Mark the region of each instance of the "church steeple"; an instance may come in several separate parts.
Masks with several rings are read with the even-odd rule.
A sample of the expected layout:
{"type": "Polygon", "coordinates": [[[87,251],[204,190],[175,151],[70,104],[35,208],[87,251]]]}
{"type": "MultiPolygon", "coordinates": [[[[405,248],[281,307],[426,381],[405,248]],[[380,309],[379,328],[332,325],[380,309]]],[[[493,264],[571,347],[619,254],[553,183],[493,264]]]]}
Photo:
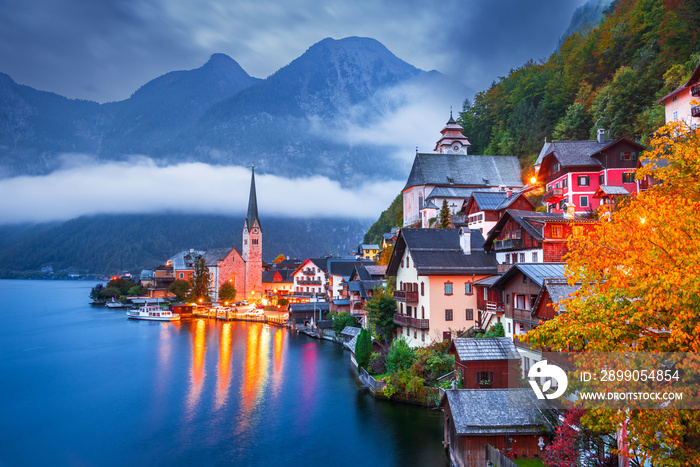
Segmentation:
{"type": "Polygon", "coordinates": [[[249,199],[248,209],[245,223],[245,227],[250,231],[257,220],[258,226],[261,231],[261,224],[258,215],[257,199],[256,194],[255,182],[254,169],[254,164],[252,170],[250,190],[249,199]]]}
{"type": "Polygon", "coordinates": [[[442,136],[438,141],[434,150],[435,152],[449,154],[467,154],[467,149],[470,143],[466,137],[462,134],[463,128],[459,123],[454,120],[452,113],[452,109],[450,109],[450,117],[447,123],[441,132],[442,136]]]}

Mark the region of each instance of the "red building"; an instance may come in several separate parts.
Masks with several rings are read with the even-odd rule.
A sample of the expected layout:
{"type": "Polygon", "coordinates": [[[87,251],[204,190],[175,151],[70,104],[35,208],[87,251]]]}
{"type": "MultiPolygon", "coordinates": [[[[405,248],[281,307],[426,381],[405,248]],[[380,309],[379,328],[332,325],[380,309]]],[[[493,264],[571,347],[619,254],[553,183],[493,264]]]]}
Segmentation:
{"type": "Polygon", "coordinates": [[[507,337],[485,338],[455,338],[450,345],[448,353],[455,356],[455,371],[461,375],[464,389],[486,389],[515,388],[520,387],[519,378],[520,371],[519,367],[520,357],[512,339],[507,337]]]}
{"type": "Polygon", "coordinates": [[[598,139],[589,141],[556,141],[545,143],[535,165],[537,181],[545,186],[544,202],[548,207],[548,212],[564,212],[572,205],[576,214],[583,214],[596,210],[600,203],[598,199],[592,198],[600,186],[610,186],[621,187],[630,193],[636,193],[637,187],[634,174],[640,154],[645,147],[625,137],[614,140],[604,140],[604,131],[600,129],[598,139]]]}

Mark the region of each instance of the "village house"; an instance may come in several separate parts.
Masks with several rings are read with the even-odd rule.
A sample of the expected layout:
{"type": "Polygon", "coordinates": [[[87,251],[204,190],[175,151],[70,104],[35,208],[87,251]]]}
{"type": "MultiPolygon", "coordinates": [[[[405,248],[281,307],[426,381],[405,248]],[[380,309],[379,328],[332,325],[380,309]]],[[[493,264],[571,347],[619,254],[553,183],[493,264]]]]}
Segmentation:
{"type": "Polygon", "coordinates": [[[668,123],[672,121],[682,121],[691,128],[696,128],[700,122],[700,106],[691,102],[696,101],[700,102],[700,66],[698,66],[693,73],[688,81],[657,101],[657,104],[663,104],[665,112],[665,122],[668,123]]]}
{"type": "Polygon", "coordinates": [[[451,215],[456,215],[473,191],[498,190],[512,190],[522,187],[520,164],[517,157],[507,156],[495,156],[467,155],[467,149],[470,144],[462,134],[463,129],[450,115],[450,119],[441,132],[443,137],[437,142],[434,153],[416,153],[409,177],[402,191],[403,197],[403,226],[417,226],[430,227],[442,206],[443,200],[447,200],[451,215]]]}
{"type": "MultiPolygon", "coordinates": [[[[348,298],[344,287],[355,269],[357,265],[376,265],[375,261],[371,260],[358,259],[328,258],[327,263],[326,277],[328,278],[328,283],[327,288],[330,301],[339,300],[348,298]]],[[[349,306],[349,301],[345,305],[349,306]]]]}
{"type": "Polygon", "coordinates": [[[456,338],[451,342],[448,353],[455,356],[455,371],[461,376],[463,389],[491,389],[514,388],[520,387],[520,356],[511,338],[505,337],[484,337],[480,338],[456,338]]]}
{"type": "Polygon", "coordinates": [[[528,389],[457,389],[445,391],[439,406],[444,412],[444,444],[449,452],[451,465],[463,467],[482,467],[486,465],[487,444],[502,452],[509,451],[516,453],[519,458],[545,458],[545,448],[550,442],[550,434],[553,430],[550,414],[543,401],[539,401],[533,391],[528,389]]]}
{"type": "MultiPolygon", "coordinates": [[[[502,291],[491,287],[502,275],[494,275],[474,282],[474,292],[477,298],[477,318],[476,330],[484,331],[496,323],[501,323],[505,315],[505,311],[503,295],[502,291]]],[[[499,265],[499,271],[502,265],[499,265]]]]}
{"type": "Polygon", "coordinates": [[[512,339],[517,347],[521,357],[523,372],[525,376],[533,363],[541,360],[541,353],[537,350],[533,350],[526,344],[519,341],[518,336],[524,334],[533,329],[539,324],[539,320],[532,315],[536,299],[546,279],[565,279],[565,263],[516,263],[490,287],[499,291],[504,298],[504,315],[503,324],[506,338],[512,339]]]}
{"type": "Polygon", "coordinates": [[[535,207],[522,192],[514,192],[509,190],[505,192],[502,191],[472,192],[471,196],[466,200],[462,209],[467,219],[467,224],[470,229],[475,229],[480,231],[484,237],[487,237],[491,230],[507,209],[511,209],[525,211],[534,211],[535,207]]]}
{"type": "Polygon", "coordinates": [[[363,327],[368,327],[367,313],[364,307],[367,301],[372,299],[376,287],[384,288],[385,284],[385,274],[387,269],[387,265],[357,265],[346,284],[348,304],[348,310],[353,316],[359,320],[363,327]]]}
{"type": "Polygon", "coordinates": [[[381,249],[379,245],[373,244],[362,244],[357,246],[357,251],[356,256],[363,259],[368,260],[374,261],[378,260],[381,249]]]}
{"type": "Polygon", "coordinates": [[[294,279],[292,275],[294,269],[287,269],[274,267],[269,270],[263,272],[262,279],[263,295],[269,300],[279,300],[294,292],[294,279]]]}
{"type": "Polygon", "coordinates": [[[292,272],[291,276],[293,279],[294,288],[290,299],[293,301],[308,301],[313,297],[325,296],[327,291],[326,285],[327,281],[326,271],[328,258],[310,258],[305,260],[292,272]]]}
{"type": "Polygon", "coordinates": [[[398,326],[397,337],[404,338],[411,347],[425,346],[434,341],[450,340],[455,332],[476,326],[476,298],[473,292],[473,283],[485,277],[496,274],[498,269],[495,259],[483,250],[483,238],[480,233],[467,228],[453,229],[413,229],[403,228],[400,233],[387,269],[387,276],[396,276],[396,288],[394,295],[398,308],[393,320],[398,326]]]}
{"type": "Polygon", "coordinates": [[[545,142],[535,165],[537,182],[546,186],[543,201],[547,206],[548,212],[566,212],[571,205],[575,214],[585,214],[596,210],[599,205],[599,200],[592,197],[600,186],[610,186],[621,187],[631,194],[636,192],[635,170],[640,154],[645,147],[625,137],[614,140],[604,140],[605,131],[600,128],[597,140],[573,141],[559,141],[545,142]]]}
{"type": "Polygon", "coordinates": [[[507,209],[488,235],[483,248],[494,254],[498,263],[508,265],[523,262],[533,263],[542,262],[560,262],[563,256],[568,252],[567,239],[577,229],[591,229],[598,221],[554,213],[548,213],[507,209]]]}

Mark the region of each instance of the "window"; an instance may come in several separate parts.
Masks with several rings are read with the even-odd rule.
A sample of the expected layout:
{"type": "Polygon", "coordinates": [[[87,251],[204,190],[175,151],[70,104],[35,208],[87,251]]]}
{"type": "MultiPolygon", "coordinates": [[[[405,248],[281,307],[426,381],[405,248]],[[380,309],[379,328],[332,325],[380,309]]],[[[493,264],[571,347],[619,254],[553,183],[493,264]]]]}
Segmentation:
{"type": "Polygon", "coordinates": [[[414,339],[417,338],[417,329],[414,329],[414,339]]]}
{"type": "Polygon", "coordinates": [[[476,374],[476,380],[478,385],[483,386],[488,386],[492,385],[494,372],[486,371],[477,371],[476,374]]]}
{"type": "Polygon", "coordinates": [[[552,167],[552,173],[556,173],[560,171],[560,164],[559,162],[555,162],[552,167]]]}
{"type": "Polygon", "coordinates": [[[451,332],[447,331],[448,332],[443,332],[443,340],[447,340],[450,341],[451,339],[451,332]]]}
{"type": "MultiPolygon", "coordinates": [[[[674,111],[672,115],[672,120],[677,120],[678,118],[678,111],[674,111]]],[[[677,98],[677,96],[673,96],[673,97],[674,102],[677,98]]]]}
{"type": "Polygon", "coordinates": [[[520,262],[525,262],[525,253],[520,253],[520,262]]]}
{"type": "Polygon", "coordinates": [[[516,295],[515,298],[516,304],[515,302],[515,307],[523,310],[527,309],[526,306],[526,296],[524,295],[516,295]]]}
{"type": "Polygon", "coordinates": [[[453,291],[452,290],[452,285],[454,285],[450,282],[446,282],[444,285],[444,294],[447,295],[452,295],[453,291]]]}
{"type": "Polygon", "coordinates": [[[551,237],[554,238],[563,238],[563,226],[561,225],[552,225],[551,228],[551,237]]]}
{"type": "Polygon", "coordinates": [[[251,241],[252,245],[258,245],[259,243],[259,239],[255,238],[251,241]]]}
{"type": "Polygon", "coordinates": [[[484,300],[488,300],[488,288],[486,287],[484,287],[484,292],[483,296],[484,300]]]}
{"type": "Polygon", "coordinates": [[[421,319],[425,319],[425,310],[424,306],[421,306],[421,319]]]}
{"type": "Polygon", "coordinates": [[[421,296],[424,296],[424,291],[425,287],[424,286],[424,282],[421,282],[421,296]]]}
{"type": "Polygon", "coordinates": [[[451,309],[446,309],[445,312],[445,321],[452,321],[453,319],[453,310],[451,309]]]}
{"type": "Polygon", "coordinates": [[[600,174],[598,179],[599,185],[604,185],[605,180],[605,176],[604,174],[600,174]]]}
{"type": "Polygon", "coordinates": [[[621,152],[620,155],[620,160],[624,160],[627,161],[632,160],[632,153],[630,152],[621,152]]]}
{"type": "Polygon", "coordinates": [[[528,371],[529,373],[530,365],[530,360],[528,357],[524,357],[523,360],[524,371],[527,373],[528,371]]]}
{"type": "Polygon", "coordinates": [[[523,283],[526,284],[527,282],[527,276],[523,274],[523,283]]]}
{"type": "Polygon", "coordinates": [[[421,339],[424,343],[425,339],[425,330],[421,330],[421,339]]]}
{"type": "Polygon", "coordinates": [[[505,303],[505,304],[510,305],[510,294],[506,294],[505,303]]]}
{"type": "Polygon", "coordinates": [[[587,176],[578,176],[577,179],[578,186],[589,186],[590,184],[590,180],[589,176],[585,175],[587,176]]]}
{"type": "Polygon", "coordinates": [[[473,309],[466,309],[466,320],[473,320],[473,309]]]}
{"type": "Polygon", "coordinates": [[[532,262],[534,263],[538,262],[538,253],[536,252],[532,252],[532,262]]]}
{"type": "Polygon", "coordinates": [[[465,295],[471,295],[473,292],[472,287],[472,283],[470,282],[466,282],[465,285],[465,295]]]}
{"type": "Polygon", "coordinates": [[[566,178],[565,177],[562,181],[562,188],[567,188],[568,184],[568,179],[566,178]]]}
{"type": "Polygon", "coordinates": [[[587,207],[588,205],[588,197],[586,196],[581,196],[580,199],[580,206],[583,207],[587,207]]]}
{"type": "Polygon", "coordinates": [[[511,334],[511,324],[509,321],[508,326],[508,334],[511,334]]]}
{"type": "Polygon", "coordinates": [[[633,183],[634,181],[634,173],[632,172],[627,172],[622,174],[622,182],[625,183],[633,183]]]}
{"type": "Polygon", "coordinates": [[[184,278],[184,273],[180,272],[179,274],[179,278],[182,279],[184,278]]]}

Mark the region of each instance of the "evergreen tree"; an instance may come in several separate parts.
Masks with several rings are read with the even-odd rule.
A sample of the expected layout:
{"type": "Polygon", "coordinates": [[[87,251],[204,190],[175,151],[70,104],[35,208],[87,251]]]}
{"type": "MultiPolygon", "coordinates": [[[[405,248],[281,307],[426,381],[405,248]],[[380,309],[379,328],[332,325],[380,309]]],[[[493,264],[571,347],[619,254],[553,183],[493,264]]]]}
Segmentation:
{"type": "Polygon", "coordinates": [[[450,227],[450,213],[447,201],[448,200],[444,199],[442,205],[440,212],[439,228],[446,229],[450,227]]]}
{"type": "Polygon", "coordinates": [[[381,286],[377,286],[374,290],[373,298],[365,304],[365,308],[368,312],[368,316],[377,338],[381,339],[386,343],[391,342],[396,326],[393,320],[393,317],[396,311],[396,303],[393,299],[393,288],[388,284],[386,289],[382,291],[381,286]]]}
{"type": "Polygon", "coordinates": [[[195,263],[194,268],[194,272],[190,280],[190,299],[193,301],[210,301],[211,297],[209,291],[211,280],[210,274],[206,265],[206,260],[201,256],[195,263]]]}
{"type": "Polygon", "coordinates": [[[372,347],[370,332],[363,328],[357,338],[355,350],[355,359],[357,363],[359,368],[367,368],[370,359],[372,347]]]}

